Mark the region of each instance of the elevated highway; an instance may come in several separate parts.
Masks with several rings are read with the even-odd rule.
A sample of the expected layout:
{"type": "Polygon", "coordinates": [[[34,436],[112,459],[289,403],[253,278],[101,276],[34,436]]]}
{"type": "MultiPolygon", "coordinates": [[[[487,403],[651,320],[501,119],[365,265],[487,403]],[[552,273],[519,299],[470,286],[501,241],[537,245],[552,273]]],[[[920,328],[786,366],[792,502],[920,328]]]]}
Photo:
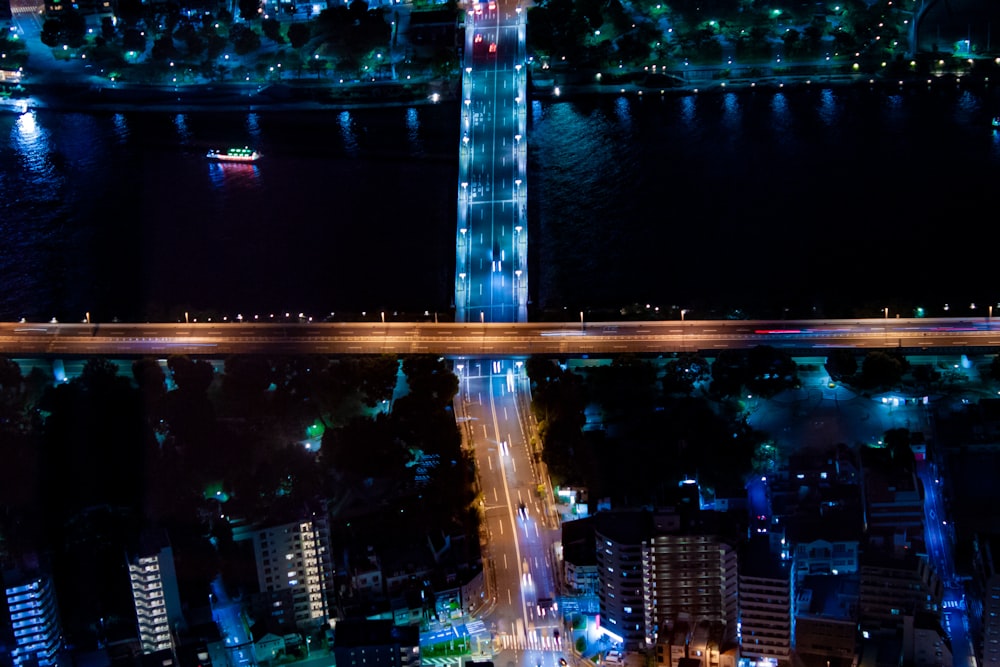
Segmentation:
{"type": "Polygon", "coordinates": [[[863,349],[900,348],[911,352],[982,348],[1000,350],[1000,321],[981,319],[880,319],[803,321],[686,321],[562,323],[396,323],[367,322],[290,324],[228,323],[175,323],[99,324],[0,323],[0,354],[11,356],[160,356],[176,354],[219,357],[234,354],[313,354],[336,355],[373,354],[434,354],[457,358],[490,358],[553,355],[568,356],[630,354],[647,355],[698,351],[704,353],[726,349],[747,349],[763,344],[811,354],[824,354],[827,349],[842,347],[863,349]]]}

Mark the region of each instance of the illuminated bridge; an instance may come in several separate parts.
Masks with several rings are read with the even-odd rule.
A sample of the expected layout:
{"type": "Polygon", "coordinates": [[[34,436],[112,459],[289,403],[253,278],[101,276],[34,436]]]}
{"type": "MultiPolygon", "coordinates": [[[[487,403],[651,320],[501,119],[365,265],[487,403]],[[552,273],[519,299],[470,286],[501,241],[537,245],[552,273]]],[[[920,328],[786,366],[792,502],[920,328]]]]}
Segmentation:
{"type": "Polygon", "coordinates": [[[456,358],[497,359],[503,357],[523,358],[532,354],[560,356],[609,355],[624,353],[650,355],[687,351],[712,356],[713,351],[771,345],[798,355],[825,356],[834,348],[880,349],[897,348],[911,354],[976,351],[996,353],[1000,345],[1000,321],[989,318],[970,320],[946,319],[872,319],[857,320],[793,321],[702,321],[526,323],[404,323],[360,322],[296,324],[218,323],[57,324],[53,323],[0,323],[0,353],[10,355],[68,357],[105,356],[143,356],[181,354],[215,357],[237,354],[433,354],[456,358]]]}
{"type": "Polygon", "coordinates": [[[525,45],[526,15],[514,0],[484,0],[468,4],[463,67],[456,247],[455,306],[457,322],[525,322],[527,317],[528,280],[527,265],[526,186],[526,91],[525,45]]]}

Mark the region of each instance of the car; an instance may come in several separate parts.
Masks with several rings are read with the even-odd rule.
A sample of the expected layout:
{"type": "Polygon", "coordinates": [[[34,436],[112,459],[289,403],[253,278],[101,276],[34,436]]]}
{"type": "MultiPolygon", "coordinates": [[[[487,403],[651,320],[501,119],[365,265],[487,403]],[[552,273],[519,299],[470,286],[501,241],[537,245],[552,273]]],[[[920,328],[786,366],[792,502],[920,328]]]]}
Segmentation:
{"type": "Polygon", "coordinates": [[[523,502],[518,504],[518,513],[520,517],[524,520],[526,520],[528,515],[526,506],[523,502]]]}
{"type": "Polygon", "coordinates": [[[478,44],[482,42],[484,37],[480,34],[476,34],[474,38],[474,43],[478,44]]]}
{"type": "Polygon", "coordinates": [[[495,11],[497,7],[495,2],[494,0],[490,0],[488,4],[488,10],[491,11],[495,11]]]}
{"type": "Polygon", "coordinates": [[[559,665],[564,667],[568,664],[565,658],[561,657],[559,659],[559,665]]]}
{"type": "Polygon", "coordinates": [[[497,46],[495,42],[491,42],[488,49],[490,54],[495,54],[497,49],[497,46]]]}

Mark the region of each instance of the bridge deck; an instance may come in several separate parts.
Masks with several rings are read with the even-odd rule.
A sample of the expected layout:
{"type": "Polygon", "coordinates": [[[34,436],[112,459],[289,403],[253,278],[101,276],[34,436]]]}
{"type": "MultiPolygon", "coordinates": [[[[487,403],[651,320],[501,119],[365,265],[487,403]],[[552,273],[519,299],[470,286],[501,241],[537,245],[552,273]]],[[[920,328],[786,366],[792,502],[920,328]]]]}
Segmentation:
{"type": "Polygon", "coordinates": [[[526,175],[526,94],[525,43],[526,15],[514,0],[484,0],[469,4],[466,21],[461,119],[456,248],[455,307],[457,322],[522,322],[527,320],[528,277],[527,272],[526,175]]]}

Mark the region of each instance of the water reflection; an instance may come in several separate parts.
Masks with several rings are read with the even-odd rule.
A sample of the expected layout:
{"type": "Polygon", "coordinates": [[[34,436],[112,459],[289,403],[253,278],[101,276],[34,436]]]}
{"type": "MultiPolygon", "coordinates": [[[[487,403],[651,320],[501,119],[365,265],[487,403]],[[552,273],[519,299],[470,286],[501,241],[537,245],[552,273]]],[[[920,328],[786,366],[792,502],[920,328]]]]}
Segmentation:
{"type": "Polygon", "coordinates": [[[120,112],[113,115],[114,134],[119,144],[125,144],[129,138],[130,132],[126,116],[120,112]]]}
{"type": "Polygon", "coordinates": [[[533,123],[542,121],[543,116],[543,106],[539,100],[532,100],[531,105],[531,116],[533,123]]]}
{"type": "Polygon", "coordinates": [[[213,187],[218,190],[229,189],[256,189],[260,178],[259,166],[255,164],[226,162],[209,162],[209,176],[213,187]]]}
{"type": "Polygon", "coordinates": [[[736,93],[728,92],[723,97],[723,107],[724,111],[723,118],[723,122],[730,133],[734,133],[739,127],[741,118],[741,106],[739,97],[736,93]]]}
{"type": "Polygon", "coordinates": [[[630,108],[630,103],[627,97],[622,96],[615,99],[615,110],[617,118],[622,127],[622,131],[631,131],[632,127],[632,116],[630,108]]]}
{"type": "Polygon", "coordinates": [[[255,145],[260,145],[261,130],[259,124],[259,115],[255,112],[251,112],[247,114],[246,121],[246,128],[248,133],[252,138],[255,145]]]}
{"type": "Polygon", "coordinates": [[[417,109],[410,106],[406,112],[406,124],[408,143],[412,154],[422,154],[424,151],[423,143],[420,137],[420,124],[417,109]]]}
{"type": "Polygon", "coordinates": [[[50,159],[50,147],[47,132],[39,126],[35,110],[31,110],[20,114],[13,128],[13,143],[25,169],[35,175],[47,177],[52,174],[52,165],[50,159]]]}
{"type": "Polygon", "coordinates": [[[338,118],[345,151],[349,155],[353,157],[357,156],[359,152],[357,137],[352,117],[350,111],[342,111],[338,118]]]}
{"type": "Polygon", "coordinates": [[[681,118],[685,125],[692,129],[696,124],[696,115],[697,111],[696,104],[697,96],[693,95],[686,95],[681,100],[681,118]]]}
{"type": "Polygon", "coordinates": [[[832,90],[828,88],[824,88],[821,93],[820,104],[818,111],[819,116],[825,125],[830,126],[834,125],[838,121],[839,113],[838,106],[832,90]]]}
{"type": "Polygon", "coordinates": [[[188,127],[186,115],[178,113],[174,118],[173,122],[178,135],[182,142],[182,143],[186,143],[190,140],[191,134],[188,127]]]}
{"type": "Polygon", "coordinates": [[[775,123],[783,127],[787,126],[789,118],[788,102],[784,93],[779,92],[774,94],[771,100],[771,105],[772,115],[775,123]]]}
{"type": "Polygon", "coordinates": [[[904,100],[902,95],[898,94],[886,95],[884,103],[884,107],[886,111],[885,121],[891,124],[902,123],[906,117],[906,110],[904,107],[904,100]]]}
{"type": "Polygon", "coordinates": [[[960,123],[968,123],[974,125],[982,107],[981,101],[979,97],[966,90],[959,97],[956,102],[955,120],[960,123]]]}

